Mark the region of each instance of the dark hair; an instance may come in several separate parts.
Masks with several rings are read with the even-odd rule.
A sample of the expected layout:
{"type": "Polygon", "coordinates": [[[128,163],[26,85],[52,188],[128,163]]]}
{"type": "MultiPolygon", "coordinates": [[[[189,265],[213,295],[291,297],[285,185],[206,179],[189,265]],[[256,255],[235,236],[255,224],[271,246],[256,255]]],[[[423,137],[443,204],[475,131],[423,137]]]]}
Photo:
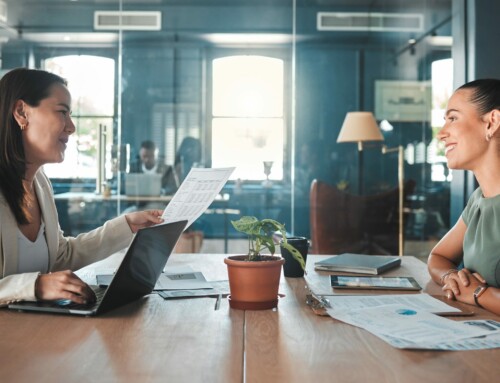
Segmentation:
{"type": "Polygon", "coordinates": [[[179,147],[175,156],[174,165],[181,163],[181,159],[185,156],[187,151],[189,151],[193,158],[193,162],[199,162],[201,159],[201,144],[199,139],[189,136],[184,138],[179,147]]]}
{"type": "Polygon", "coordinates": [[[154,142],[150,140],[146,140],[141,143],[141,148],[143,148],[147,150],[156,150],[156,146],[154,142]]]}
{"type": "Polygon", "coordinates": [[[467,83],[459,87],[457,90],[466,89],[471,89],[473,93],[470,99],[471,102],[477,105],[479,115],[483,115],[493,110],[500,109],[500,80],[496,79],[479,79],[467,83]]]}
{"type": "Polygon", "coordinates": [[[26,161],[21,130],[19,125],[14,117],[13,112],[17,101],[22,100],[27,104],[33,107],[38,106],[42,100],[50,96],[50,87],[56,83],[67,85],[66,81],[59,76],[45,71],[23,68],[17,68],[5,74],[0,82],[0,188],[18,224],[28,224],[31,217],[25,208],[26,204],[27,193],[22,182],[26,173],[26,161]]]}

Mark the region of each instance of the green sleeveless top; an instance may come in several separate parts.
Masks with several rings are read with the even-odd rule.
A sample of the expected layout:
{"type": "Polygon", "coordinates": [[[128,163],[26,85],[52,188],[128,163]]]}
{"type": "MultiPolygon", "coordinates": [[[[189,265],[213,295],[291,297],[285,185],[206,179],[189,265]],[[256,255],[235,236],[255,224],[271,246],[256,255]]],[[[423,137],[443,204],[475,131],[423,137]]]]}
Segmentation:
{"type": "Polygon", "coordinates": [[[484,198],[479,187],[471,196],[462,214],[462,218],[467,227],[464,238],[463,245],[463,254],[464,266],[473,272],[477,272],[486,280],[489,285],[496,287],[500,287],[500,195],[489,198],[484,198]]]}

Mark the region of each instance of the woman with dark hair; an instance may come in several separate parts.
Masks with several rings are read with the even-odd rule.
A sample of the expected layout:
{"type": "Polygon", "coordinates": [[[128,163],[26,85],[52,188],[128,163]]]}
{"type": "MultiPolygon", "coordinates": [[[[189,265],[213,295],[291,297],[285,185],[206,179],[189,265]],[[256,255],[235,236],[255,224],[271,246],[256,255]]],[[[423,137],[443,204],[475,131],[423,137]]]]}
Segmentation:
{"type": "Polygon", "coordinates": [[[442,285],[448,298],[482,307],[496,314],[500,314],[500,137],[500,79],[484,79],[470,82],[457,89],[449,100],[445,116],[445,124],[437,136],[445,144],[445,151],[449,169],[463,169],[472,171],[477,179],[479,186],[471,196],[459,220],[431,251],[428,262],[428,269],[434,281],[442,285]],[[458,269],[463,262],[464,268],[458,269]]]}
{"type": "Polygon", "coordinates": [[[179,180],[179,184],[183,181],[193,166],[198,166],[201,160],[201,144],[199,139],[192,137],[188,136],[183,139],[178,149],[175,157],[174,166],[176,172],[179,180]]]}
{"type": "Polygon", "coordinates": [[[64,79],[49,72],[20,68],[8,72],[0,81],[0,306],[19,300],[47,300],[68,299],[80,304],[95,299],[90,288],[71,271],[101,259],[127,246],[137,229],[161,222],[162,211],[158,210],[132,213],[106,222],[104,226],[76,237],[64,237],[60,229],[51,185],[42,168],[44,164],[62,162],[69,136],[76,131],[70,115],[71,98],[64,79]]]}

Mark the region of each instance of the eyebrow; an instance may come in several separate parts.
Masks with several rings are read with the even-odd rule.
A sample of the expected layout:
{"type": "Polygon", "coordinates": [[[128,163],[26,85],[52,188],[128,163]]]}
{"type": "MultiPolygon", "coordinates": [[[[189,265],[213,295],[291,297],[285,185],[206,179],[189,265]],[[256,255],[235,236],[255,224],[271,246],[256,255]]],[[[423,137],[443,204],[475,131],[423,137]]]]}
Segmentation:
{"type": "Polygon", "coordinates": [[[71,109],[67,104],[63,103],[59,103],[56,105],[60,106],[64,106],[62,107],[66,108],[69,112],[71,109]]]}
{"type": "Polygon", "coordinates": [[[450,109],[446,111],[445,115],[446,117],[449,113],[454,112],[459,112],[459,110],[455,109],[450,109]]]}

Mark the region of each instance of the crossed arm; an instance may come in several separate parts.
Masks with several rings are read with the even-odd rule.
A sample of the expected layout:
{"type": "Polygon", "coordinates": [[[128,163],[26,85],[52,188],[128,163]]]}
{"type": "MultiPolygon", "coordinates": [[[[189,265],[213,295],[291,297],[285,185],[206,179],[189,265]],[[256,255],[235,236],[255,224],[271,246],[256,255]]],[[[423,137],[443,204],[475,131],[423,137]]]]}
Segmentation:
{"type": "MultiPolygon", "coordinates": [[[[459,271],[458,266],[461,262],[463,258],[463,239],[467,228],[461,217],[457,223],[438,243],[432,250],[428,260],[428,269],[432,279],[442,287],[448,299],[455,299],[462,302],[475,305],[474,292],[478,286],[487,284],[482,276],[465,268],[459,271]]],[[[500,316],[500,289],[489,286],[477,300],[477,303],[482,307],[500,316]]]]}

